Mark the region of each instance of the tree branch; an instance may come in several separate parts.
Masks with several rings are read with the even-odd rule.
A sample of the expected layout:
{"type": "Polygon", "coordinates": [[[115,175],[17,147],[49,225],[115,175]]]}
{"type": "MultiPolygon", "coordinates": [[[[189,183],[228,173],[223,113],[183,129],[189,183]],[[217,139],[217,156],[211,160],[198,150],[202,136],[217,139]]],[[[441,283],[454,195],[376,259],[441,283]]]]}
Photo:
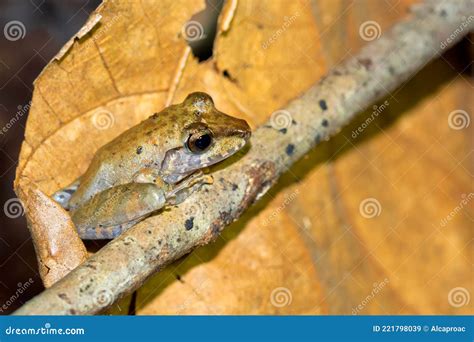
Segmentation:
{"type": "Polygon", "coordinates": [[[214,239],[224,227],[239,217],[243,211],[264,194],[290,166],[317,144],[335,134],[359,112],[401,84],[444,50],[457,42],[474,27],[474,17],[465,15],[473,12],[473,0],[446,2],[430,2],[418,5],[409,19],[396,25],[378,39],[368,44],[355,56],[333,70],[324,78],[273,116],[269,121],[254,132],[248,152],[236,162],[213,173],[215,181],[213,185],[204,188],[179,206],[142,222],[111,242],[64,278],[17,310],[14,314],[50,314],[61,315],[98,313],[120,298],[139,287],[150,275],[197,247],[208,243],[214,239]]]}

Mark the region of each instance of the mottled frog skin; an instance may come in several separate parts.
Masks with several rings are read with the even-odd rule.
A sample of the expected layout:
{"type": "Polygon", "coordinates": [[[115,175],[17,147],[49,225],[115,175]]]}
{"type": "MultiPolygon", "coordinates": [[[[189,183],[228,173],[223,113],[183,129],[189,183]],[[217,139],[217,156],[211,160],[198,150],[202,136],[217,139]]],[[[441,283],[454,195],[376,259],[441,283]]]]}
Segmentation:
{"type": "Polygon", "coordinates": [[[229,116],[217,110],[210,95],[200,92],[189,94],[183,103],[170,106],[126,131],[97,151],[87,170],[76,182],[54,194],[53,198],[70,212],[80,236],[84,239],[112,239],[134,224],[167,205],[174,205],[183,201],[195,190],[204,184],[212,182],[212,177],[203,174],[202,169],[219,162],[234,154],[246,144],[251,134],[250,128],[246,121],[229,116]]]}

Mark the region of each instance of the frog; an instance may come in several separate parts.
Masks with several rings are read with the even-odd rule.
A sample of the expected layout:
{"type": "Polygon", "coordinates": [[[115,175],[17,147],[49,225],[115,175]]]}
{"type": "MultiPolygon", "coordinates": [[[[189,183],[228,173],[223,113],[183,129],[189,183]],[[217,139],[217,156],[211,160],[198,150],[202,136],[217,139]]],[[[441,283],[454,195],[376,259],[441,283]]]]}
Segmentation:
{"type": "Polygon", "coordinates": [[[187,96],[182,103],[171,105],[122,133],[96,151],[85,173],[68,186],[55,192],[51,197],[69,213],[80,237],[85,240],[113,239],[137,223],[167,207],[180,204],[202,187],[213,182],[212,176],[205,172],[211,166],[229,158],[247,145],[251,135],[250,126],[245,120],[228,115],[217,109],[211,96],[203,92],[193,92],[187,96]]]}

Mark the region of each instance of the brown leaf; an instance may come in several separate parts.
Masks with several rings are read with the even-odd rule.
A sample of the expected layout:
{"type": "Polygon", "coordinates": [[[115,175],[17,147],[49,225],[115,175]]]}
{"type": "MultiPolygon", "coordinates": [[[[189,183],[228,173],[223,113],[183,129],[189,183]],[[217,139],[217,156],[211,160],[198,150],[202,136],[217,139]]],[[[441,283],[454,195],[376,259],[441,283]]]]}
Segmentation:
{"type": "Polygon", "coordinates": [[[78,235],[68,213],[63,209],[54,201],[40,190],[31,185],[28,190],[28,194],[23,194],[22,198],[26,199],[24,204],[30,230],[33,239],[38,261],[40,275],[46,288],[51,286],[84,261],[87,257],[87,252],[85,247],[78,235]]]}
{"type": "Polygon", "coordinates": [[[189,48],[179,35],[182,25],[202,4],[198,1],[186,3],[186,11],[177,3],[148,1],[139,3],[128,3],[106,2],[93,14],[88,22],[49,64],[35,82],[35,91],[19,162],[15,187],[19,196],[28,206],[27,215],[38,253],[40,269],[45,285],[49,286],[84,260],[85,250],[65,212],[45,196],[68,184],[83,172],[96,149],[124,130],[161,109],[174,90],[169,86],[180,71],[179,58],[189,55],[189,48]],[[149,76],[146,81],[140,80],[143,75],[149,76]],[[42,190],[32,190],[32,184],[42,190]]]}

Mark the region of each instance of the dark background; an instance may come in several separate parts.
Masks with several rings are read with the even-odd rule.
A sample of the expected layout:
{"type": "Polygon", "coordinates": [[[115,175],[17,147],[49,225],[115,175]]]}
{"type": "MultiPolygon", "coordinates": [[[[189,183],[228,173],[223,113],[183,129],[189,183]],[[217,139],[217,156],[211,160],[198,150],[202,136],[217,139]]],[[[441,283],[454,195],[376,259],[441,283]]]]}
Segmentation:
{"type": "MultiPolygon", "coordinates": [[[[33,90],[33,81],[48,62],[58,51],[65,42],[79,30],[90,14],[101,1],[68,0],[68,1],[17,0],[15,1],[0,1],[0,126],[4,127],[21,107],[27,106],[31,99],[33,90]],[[13,41],[6,39],[4,32],[5,25],[12,20],[17,20],[23,23],[25,30],[24,38],[13,41]]],[[[24,216],[10,218],[5,215],[4,206],[9,199],[17,197],[12,189],[20,149],[23,138],[27,115],[23,115],[6,133],[0,135],[0,180],[1,184],[0,203],[2,207],[0,218],[0,304],[1,314],[9,313],[43,289],[37,270],[37,265],[33,246],[24,216]],[[14,298],[18,288],[29,281],[30,277],[34,282],[18,298],[14,298]]]]}
{"type": "MultiPolygon", "coordinates": [[[[60,49],[84,24],[92,11],[100,4],[100,0],[20,0],[10,1],[0,0],[0,130],[24,107],[29,105],[33,90],[33,82],[47,63],[60,49]],[[13,20],[21,22],[25,26],[24,38],[13,41],[6,39],[4,32],[5,25],[13,20]]],[[[0,314],[9,314],[43,289],[37,269],[37,264],[33,246],[24,215],[12,219],[6,216],[4,207],[9,200],[16,198],[13,188],[16,168],[27,117],[26,113],[9,128],[7,132],[0,135],[0,204],[2,208],[0,218],[0,314]],[[32,283],[18,297],[18,291],[27,283],[32,283]]],[[[199,46],[191,46],[195,55],[202,61],[211,56],[217,16],[222,6],[222,0],[212,0],[207,2],[207,9],[193,18],[204,25],[208,39],[198,41],[199,46]]]]}

